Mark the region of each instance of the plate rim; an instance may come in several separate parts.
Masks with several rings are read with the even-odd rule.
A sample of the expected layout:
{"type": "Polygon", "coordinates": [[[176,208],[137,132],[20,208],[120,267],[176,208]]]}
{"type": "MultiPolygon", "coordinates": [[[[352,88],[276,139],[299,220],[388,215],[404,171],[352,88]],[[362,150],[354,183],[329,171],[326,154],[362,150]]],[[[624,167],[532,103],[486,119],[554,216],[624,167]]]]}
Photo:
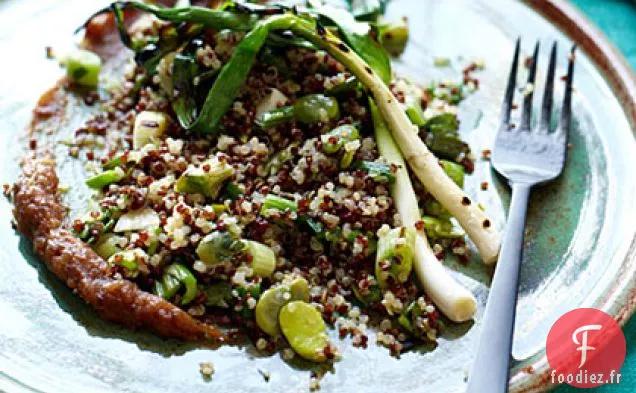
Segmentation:
{"type": "MultiPolygon", "coordinates": [[[[627,118],[632,130],[632,134],[636,139],[636,72],[629,64],[626,58],[595,24],[574,5],[566,0],[522,0],[522,2],[536,12],[571,39],[592,61],[600,73],[609,84],[627,118]]],[[[603,293],[594,306],[612,316],[623,327],[636,310],[636,233],[634,233],[620,270],[616,275],[617,281],[603,293]]],[[[551,382],[551,370],[544,350],[530,365],[515,372],[510,378],[510,390],[515,393],[532,393],[545,392],[560,385],[551,382]]]]}
{"type": "MultiPolygon", "coordinates": [[[[590,20],[574,5],[565,0],[521,0],[524,4],[562,32],[577,45],[591,60],[616,96],[632,130],[632,134],[636,139],[636,72],[621,53],[599,29],[594,23],[590,20]]],[[[636,233],[634,233],[613,285],[608,288],[596,302],[594,306],[610,314],[622,327],[636,311],[636,233]]],[[[515,393],[545,392],[559,386],[551,383],[550,368],[544,352],[535,356],[530,365],[512,374],[510,381],[511,391],[515,393]]],[[[4,388],[15,391],[36,392],[32,387],[27,387],[15,380],[4,380],[0,379],[0,391],[4,388]]]]}

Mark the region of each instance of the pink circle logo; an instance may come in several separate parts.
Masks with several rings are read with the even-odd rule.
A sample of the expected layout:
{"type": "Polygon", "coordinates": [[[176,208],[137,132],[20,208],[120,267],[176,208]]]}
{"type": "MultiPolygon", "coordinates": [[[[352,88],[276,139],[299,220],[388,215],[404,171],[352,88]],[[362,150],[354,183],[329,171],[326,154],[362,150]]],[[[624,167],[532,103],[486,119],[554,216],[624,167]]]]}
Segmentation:
{"type": "Polygon", "coordinates": [[[566,383],[572,386],[582,388],[591,388],[606,384],[619,384],[621,379],[620,369],[625,359],[626,353],[626,342],[625,337],[618,323],[607,314],[599,310],[590,308],[581,308],[568,312],[558,319],[549,331],[546,346],[547,357],[552,370],[551,377],[553,383],[566,383]]]}

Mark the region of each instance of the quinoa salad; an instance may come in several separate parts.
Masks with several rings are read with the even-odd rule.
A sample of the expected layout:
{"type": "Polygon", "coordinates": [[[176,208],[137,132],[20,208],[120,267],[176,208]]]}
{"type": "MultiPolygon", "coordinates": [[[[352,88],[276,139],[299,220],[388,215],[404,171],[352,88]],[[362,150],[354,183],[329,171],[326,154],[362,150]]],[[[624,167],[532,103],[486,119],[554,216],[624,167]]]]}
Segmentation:
{"type": "MultiPolygon", "coordinates": [[[[355,346],[382,345],[396,358],[418,341],[435,342],[446,324],[472,320],[477,305],[473,294],[456,282],[439,262],[450,252],[466,260],[468,236],[486,264],[497,259],[500,236],[478,204],[463,192],[464,177],[472,172],[474,156],[458,132],[457,104],[479,86],[478,73],[483,64],[469,63],[456,81],[418,86],[392,72],[390,59],[403,53],[408,41],[408,19],[386,20],[382,15],[387,2],[355,2],[346,10],[313,1],[292,6],[286,3],[192,2],[157,5],[125,0],[97,12],[82,26],[80,47],[66,53],[48,52],[66,68],[66,77],[42,97],[35,112],[21,178],[6,193],[14,200],[17,228],[32,239],[36,252],[53,272],[105,318],[132,328],[146,328],[163,336],[231,344],[248,340],[265,355],[279,352],[285,360],[297,356],[315,363],[339,359],[339,341],[328,338],[330,328],[355,346]],[[76,190],[59,185],[55,155],[65,154],[83,163],[91,199],[81,214],[70,214],[63,201],[76,190]],[[68,140],[41,143],[42,125],[69,110],[75,101],[93,109],[93,114],[68,140]],[[369,330],[376,330],[374,342],[369,342],[369,330]]],[[[201,373],[208,378],[215,372],[212,363],[201,363],[201,373]]]]}

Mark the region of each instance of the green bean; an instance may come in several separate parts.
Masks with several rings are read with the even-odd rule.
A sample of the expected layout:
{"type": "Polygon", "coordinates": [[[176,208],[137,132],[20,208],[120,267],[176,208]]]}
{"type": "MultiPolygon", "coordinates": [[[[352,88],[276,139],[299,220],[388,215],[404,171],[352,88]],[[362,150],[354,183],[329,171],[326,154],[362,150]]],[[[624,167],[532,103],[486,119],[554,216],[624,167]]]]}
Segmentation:
{"type": "MultiPolygon", "coordinates": [[[[252,14],[236,12],[220,9],[212,9],[204,7],[194,6],[179,8],[163,8],[150,4],[137,1],[120,1],[112,3],[111,7],[120,11],[126,8],[133,8],[150,13],[162,20],[173,22],[188,22],[218,29],[228,29],[238,31],[248,31],[252,29],[259,19],[256,14],[252,14]]],[[[105,12],[104,10],[97,14],[105,12]]]]}
{"type": "Polygon", "coordinates": [[[318,50],[315,46],[306,40],[292,35],[286,34],[271,34],[267,40],[267,45],[274,47],[287,49],[291,47],[296,47],[305,49],[310,50],[318,50]]]}

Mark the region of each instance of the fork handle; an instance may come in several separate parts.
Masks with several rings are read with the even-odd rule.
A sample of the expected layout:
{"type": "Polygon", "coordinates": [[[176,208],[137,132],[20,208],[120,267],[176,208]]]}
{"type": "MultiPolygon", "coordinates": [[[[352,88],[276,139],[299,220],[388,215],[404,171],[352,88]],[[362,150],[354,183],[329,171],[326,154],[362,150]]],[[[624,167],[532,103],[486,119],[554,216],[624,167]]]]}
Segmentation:
{"type": "Polygon", "coordinates": [[[524,230],[529,196],[532,185],[526,184],[512,184],[512,197],[508,215],[507,224],[497,265],[487,302],[477,354],[469,379],[467,393],[503,393],[508,392],[509,371],[516,307],[520,265],[523,250],[524,230]]]}

